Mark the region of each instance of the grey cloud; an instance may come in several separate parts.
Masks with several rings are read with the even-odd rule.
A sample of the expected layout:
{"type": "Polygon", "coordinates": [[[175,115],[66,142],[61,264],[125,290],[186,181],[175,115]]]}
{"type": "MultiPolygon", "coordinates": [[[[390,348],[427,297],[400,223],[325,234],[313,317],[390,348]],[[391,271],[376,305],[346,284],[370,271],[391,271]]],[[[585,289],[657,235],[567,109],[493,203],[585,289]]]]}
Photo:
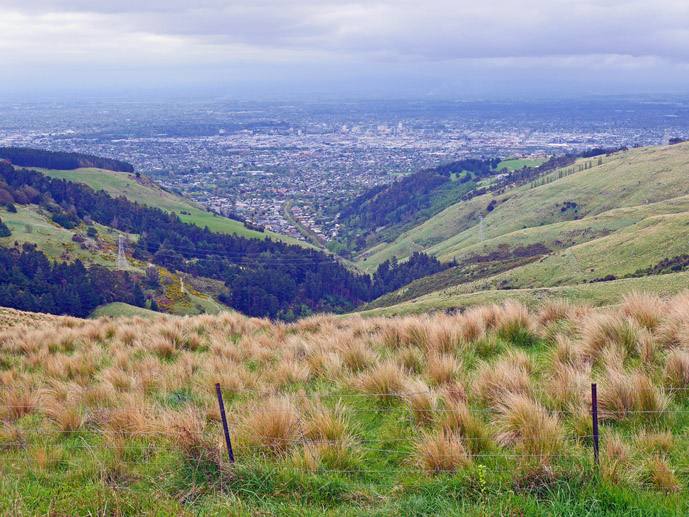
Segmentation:
{"type": "MultiPolygon", "coordinates": [[[[456,59],[601,54],[623,54],[635,56],[654,56],[681,61],[689,61],[689,2],[674,0],[662,2],[605,0],[589,1],[561,0],[459,0],[373,0],[357,2],[346,0],[264,0],[242,1],[203,0],[191,2],[176,0],[74,0],[38,0],[30,4],[34,10],[61,12],[88,12],[111,16],[134,31],[173,36],[182,36],[213,45],[243,44],[268,49],[274,48],[323,51],[343,55],[368,55],[377,59],[400,59],[447,60],[456,59]]],[[[3,6],[25,11],[24,2],[5,0],[3,6]]]]}

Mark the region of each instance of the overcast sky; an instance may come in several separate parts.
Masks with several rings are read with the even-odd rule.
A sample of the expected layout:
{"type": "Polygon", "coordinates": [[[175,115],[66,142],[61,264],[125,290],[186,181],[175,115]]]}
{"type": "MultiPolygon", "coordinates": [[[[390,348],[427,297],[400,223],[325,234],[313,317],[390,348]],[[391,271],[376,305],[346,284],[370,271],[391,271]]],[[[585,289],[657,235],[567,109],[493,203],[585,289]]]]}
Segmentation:
{"type": "Polygon", "coordinates": [[[0,63],[5,73],[0,91],[62,91],[95,88],[117,91],[193,89],[250,94],[309,93],[313,92],[459,95],[490,93],[593,93],[679,91],[689,87],[689,1],[685,0],[369,0],[358,2],[343,0],[0,0],[0,63]]]}

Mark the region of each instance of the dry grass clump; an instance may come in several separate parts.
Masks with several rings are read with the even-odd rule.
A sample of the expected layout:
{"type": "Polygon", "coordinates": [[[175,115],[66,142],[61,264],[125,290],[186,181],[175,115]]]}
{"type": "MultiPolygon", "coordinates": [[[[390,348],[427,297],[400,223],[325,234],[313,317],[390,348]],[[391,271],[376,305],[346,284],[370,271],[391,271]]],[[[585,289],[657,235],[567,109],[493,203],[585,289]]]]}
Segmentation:
{"type": "Polygon", "coordinates": [[[497,315],[496,328],[499,335],[504,339],[518,346],[530,346],[534,344],[536,340],[536,324],[534,319],[526,308],[518,302],[511,301],[505,303],[503,307],[498,311],[497,315]]]}
{"type": "Polygon", "coordinates": [[[531,456],[540,463],[546,463],[562,449],[564,432],[557,417],[553,414],[549,413],[545,407],[524,393],[505,393],[498,404],[499,415],[496,424],[498,430],[496,436],[497,441],[504,445],[514,444],[517,450],[531,456]]]}
{"type": "Polygon", "coordinates": [[[250,443],[263,446],[262,453],[270,455],[285,455],[299,438],[299,423],[297,409],[289,399],[282,397],[270,397],[261,404],[248,409],[242,423],[243,432],[242,436],[250,443]]]}
{"type": "Polygon", "coordinates": [[[363,373],[357,378],[356,385],[365,393],[381,396],[381,400],[386,400],[392,398],[386,395],[399,394],[404,391],[404,387],[408,379],[407,375],[395,362],[389,361],[385,361],[372,369],[363,373]]]}
{"type": "Polygon", "coordinates": [[[681,390],[689,388],[689,351],[681,349],[674,349],[668,354],[663,372],[664,382],[666,387],[676,390],[681,390]]]}
{"type": "Polygon", "coordinates": [[[425,433],[420,441],[416,444],[415,457],[416,464],[425,471],[432,472],[452,472],[470,465],[471,461],[470,455],[463,444],[462,439],[459,435],[442,430],[439,434],[425,433]]]}
{"type": "Polygon", "coordinates": [[[364,342],[357,340],[347,340],[349,341],[340,342],[334,347],[338,352],[343,365],[353,372],[358,372],[367,368],[378,360],[378,355],[367,346],[364,342]]]}
{"type": "Polygon", "coordinates": [[[437,402],[437,397],[423,381],[412,381],[406,386],[407,396],[414,421],[417,425],[431,425],[434,419],[437,402]]]}
{"type": "Polygon", "coordinates": [[[532,380],[529,372],[523,364],[517,364],[509,357],[503,357],[492,363],[485,362],[479,365],[476,371],[473,384],[479,398],[492,405],[500,404],[504,395],[511,392],[526,393],[530,391],[532,387],[532,380]]]}
{"type": "Polygon", "coordinates": [[[38,401],[41,408],[41,412],[63,433],[70,433],[80,430],[86,421],[85,407],[81,391],[78,387],[67,385],[63,385],[54,390],[46,390],[39,394],[38,401]]]}
{"type": "Polygon", "coordinates": [[[305,383],[311,378],[311,371],[307,363],[298,361],[292,358],[283,358],[272,372],[271,378],[274,385],[280,389],[301,383],[305,383]]]}
{"type": "Polygon", "coordinates": [[[396,355],[398,362],[402,368],[411,374],[418,374],[423,370],[425,361],[423,353],[418,348],[407,347],[400,350],[396,355]]]}
{"type": "Polygon", "coordinates": [[[638,475],[642,482],[655,488],[669,492],[679,490],[679,485],[673,469],[671,469],[666,459],[659,456],[652,456],[645,460],[643,465],[639,471],[638,475]]]}
{"type": "Polygon", "coordinates": [[[461,367],[461,363],[455,359],[453,355],[441,353],[431,353],[427,359],[427,363],[424,372],[426,378],[434,385],[439,386],[452,382],[456,377],[460,371],[461,367]]]}
{"type": "Polygon", "coordinates": [[[352,427],[344,415],[344,408],[339,400],[333,408],[327,408],[320,404],[313,405],[306,410],[304,429],[305,437],[312,442],[308,449],[309,456],[313,455],[320,465],[329,469],[344,470],[354,468],[359,459],[359,455],[354,448],[354,442],[351,431],[352,427]]]}
{"type": "Polygon", "coordinates": [[[455,319],[445,315],[438,315],[433,321],[428,324],[426,347],[429,353],[437,353],[448,354],[454,352],[460,344],[462,338],[457,325],[455,319]]]}
{"type": "Polygon", "coordinates": [[[630,482],[633,476],[631,468],[632,467],[630,447],[617,435],[613,435],[603,437],[600,458],[600,467],[601,477],[606,480],[613,483],[625,483],[630,482]]]}
{"type": "Polygon", "coordinates": [[[665,347],[682,347],[687,348],[689,345],[689,291],[686,291],[667,301],[664,307],[664,315],[662,319],[655,328],[654,333],[659,343],[665,347]]]}
{"type": "Polygon", "coordinates": [[[582,364],[584,361],[584,356],[581,348],[574,344],[569,337],[565,336],[557,335],[554,340],[554,346],[551,348],[549,360],[549,365],[551,369],[555,369],[559,365],[565,365],[574,366],[582,364]]]}
{"type": "Polygon", "coordinates": [[[152,411],[151,403],[147,401],[143,392],[138,391],[124,392],[119,393],[116,400],[117,406],[106,410],[93,409],[91,412],[106,435],[111,433],[116,438],[125,438],[137,436],[145,436],[159,432],[159,428],[156,411],[152,411]]]}
{"type": "Polygon", "coordinates": [[[571,303],[563,299],[556,299],[545,303],[539,311],[536,317],[539,325],[542,327],[546,327],[551,324],[567,319],[572,308],[571,303]]]}
{"type": "Polygon", "coordinates": [[[446,434],[458,434],[466,440],[468,447],[473,454],[477,454],[488,447],[490,443],[490,434],[481,420],[478,413],[472,412],[467,405],[466,401],[456,397],[446,392],[443,398],[443,406],[439,409],[437,419],[440,427],[446,434]]]}
{"type": "Polygon", "coordinates": [[[494,305],[489,306],[483,306],[475,307],[467,311],[462,315],[461,322],[460,335],[464,341],[468,343],[476,341],[484,337],[487,332],[491,331],[495,327],[498,317],[499,308],[494,305]]]}
{"type": "Polygon", "coordinates": [[[36,391],[28,388],[18,387],[13,387],[10,389],[4,389],[0,392],[3,396],[3,410],[7,408],[8,417],[16,421],[17,420],[36,411],[36,407],[40,405],[36,391]]]}
{"type": "Polygon", "coordinates": [[[628,373],[621,369],[609,367],[598,387],[598,398],[599,414],[601,419],[620,421],[627,418],[634,413],[638,414],[641,419],[654,420],[661,417],[669,404],[669,399],[662,389],[654,386],[647,374],[640,371],[628,373]]]}
{"type": "Polygon", "coordinates": [[[671,454],[674,444],[674,436],[670,431],[664,430],[650,430],[642,429],[636,437],[635,441],[637,449],[643,451],[649,455],[655,454],[656,455],[666,456],[671,454]]]}
{"type": "Polygon", "coordinates": [[[641,327],[633,320],[614,313],[596,313],[583,320],[580,330],[584,354],[592,360],[596,360],[605,348],[617,347],[630,354],[636,353],[641,331],[641,327]]]}
{"type": "Polygon", "coordinates": [[[659,296],[649,293],[641,293],[634,291],[624,296],[620,309],[622,314],[632,319],[642,326],[652,331],[657,327],[662,317],[665,310],[665,303],[659,296]]]}
{"type": "Polygon", "coordinates": [[[548,380],[546,390],[549,402],[556,408],[563,411],[586,411],[590,406],[591,365],[587,364],[583,364],[575,365],[568,362],[557,362],[552,368],[548,376],[548,380]]]}

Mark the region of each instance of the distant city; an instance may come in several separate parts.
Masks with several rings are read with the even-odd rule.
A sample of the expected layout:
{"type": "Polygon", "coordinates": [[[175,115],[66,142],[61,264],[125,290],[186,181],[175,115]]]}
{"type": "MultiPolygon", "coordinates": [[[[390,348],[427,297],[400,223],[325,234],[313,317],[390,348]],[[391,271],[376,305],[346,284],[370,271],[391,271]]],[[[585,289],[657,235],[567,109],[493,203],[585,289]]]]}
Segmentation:
{"type": "Polygon", "coordinates": [[[427,100],[320,102],[234,102],[222,100],[192,102],[140,103],[120,101],[22,103],[0,102],[0,145],[27,146],[53,150],[76,151],[125,160],[166,187],[182,193],[208,209],[302,240],[308,233],[324,243],[338,236],[339,226],[335,217],[322,209],[331,202],[351,198],[373,186],[394,181],[398,176],[465,157],[490,156],[536,158],[593,148],[665,144],[671,137],[689,137],[689,101],[655,102],[648,98],[609,99],[605,98],[558,101],[485,101],[459,102],[427,100]]]}

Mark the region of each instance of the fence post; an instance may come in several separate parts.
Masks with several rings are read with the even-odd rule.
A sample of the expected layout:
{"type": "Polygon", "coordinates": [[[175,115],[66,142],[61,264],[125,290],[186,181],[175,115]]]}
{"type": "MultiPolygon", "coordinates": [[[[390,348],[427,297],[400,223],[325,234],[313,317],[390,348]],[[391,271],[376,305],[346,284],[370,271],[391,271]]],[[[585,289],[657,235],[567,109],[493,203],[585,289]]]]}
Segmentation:
{"type": "Polygon", "coordinates": [[[600,466],[599,465],[599,437],[598,414],[597,387],[596,383],[591,383],[592,407],[592,416],[593,430],[594,452],[594,458],[596,467],[600,466]]]}
{"type": "Polygon", "coordinates": [[[215,387],[218,400],[221,417],[224,431],[224,435],[226,443],[230,463],[234,464],[234,457],[229,433],[225,410],[221,389],[220,384],[216,383],[215,387]]]}

